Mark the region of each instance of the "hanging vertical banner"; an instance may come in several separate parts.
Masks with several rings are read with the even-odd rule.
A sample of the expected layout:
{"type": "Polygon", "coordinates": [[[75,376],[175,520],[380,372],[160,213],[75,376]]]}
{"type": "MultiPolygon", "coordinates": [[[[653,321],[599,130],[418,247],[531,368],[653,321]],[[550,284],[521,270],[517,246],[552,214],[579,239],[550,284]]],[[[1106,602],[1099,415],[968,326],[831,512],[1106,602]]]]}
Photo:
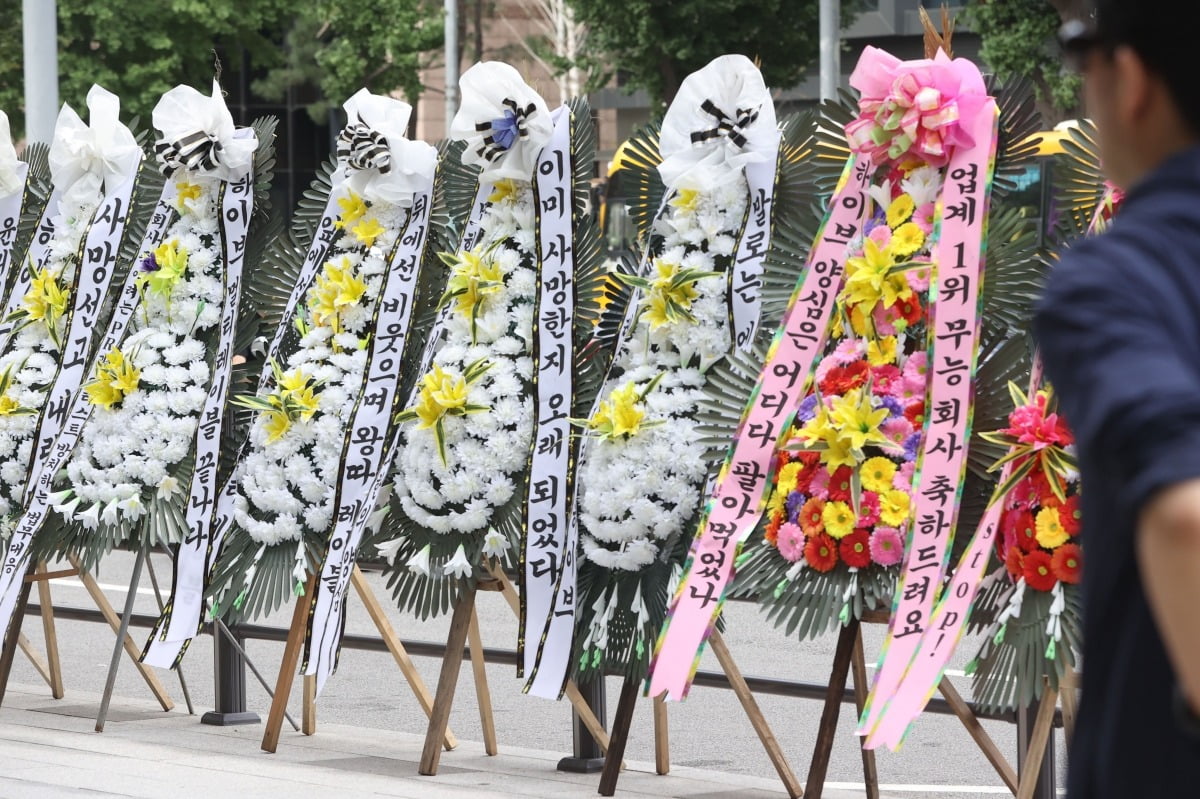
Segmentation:
{"type": "Polygon", "coordinates": [[[14,247],[21,214],[26,197],[29,172],[29,164],[19,160],[12,142],[9,120],[4,112],[0,110],[0,295],[9,281],[14,260],[14,247]]]}
{"type": "Polygon", "coordinates": [[[850,159],[831,202],[830,211],[811,251],[803,279],[798,283],[783,322],[772,343],[757,384],[741,420],[690,553],[650,665],[649,694],[675,700],[686,697],[704,646],[725,599],[738,549],[760,520],[774,467],[776,440],[788,430],[808,383],[815,358],[820,353],[843,276],[846,245],[859,234],[866,202],[866,187],[874,170],[870,158],[850,159]]]}
{"type": "Polygon", "coordinates": [[[216,507],[217,473],[223,414],[234,354],[233,347],[242,286],[242,276],[249,223],[253,210],[253,169],[251,164],[223,185],[221,195],[224,299],[212,376],[195,437],[195,460],[185,518],[187,533],[176,554],[175,575],[171,604],[173,611],[165,636],[168,642],[187,640],[194,632],[194,621],[202,615],[204,579],[207,569],[212,515],[216,507]]]}
{"type": "MultiPolygon", "coordinates": [[[[986,510],[946,589],[942,593],[933,611],[930,622],[892,700],[884,710],[876,726],[863,743],[864,748],[888,747],[894,750],[899,747],[912,723],[928,703],[942,678],[947,664],[963,635],[985,569],[989,562],[1004,508],[1001,497],[995,497],[986,510]]],[[[1035,355],[1030,380],[1030,396],[1036,392],[1042,380],[1042,364],[1039,356],[1035,355]]],[[[999,485],[1004,485],[1013,471],[1013,463],[1009,462],[1001,472],[999,485]]]]}
{"type": "Polygon", "coordinates": [[[65,422],[71,399],[81,386],[90,354],[90,345],[101,307],[108,296],[137,183],[137,172],[141,162],[140,156],[134,163],[131,175],[108,195],[97,209],[84,239],[74,293],[71,299],[72,311],[63,340],[59,369],[47,394],[43,412],[38,423],[29,475],[33,478],[42,473],[44,463],[65,422]]]}
{"type": "MultiPolygon", "coordinates": [[[[0,330],[2,340],[31,322],[29,308],[23,307],[37,274],[42,286],[51,286],[62,294],[66,323],[57,349],[57,363],[40,408],[30,409],[39,416],[30,447],[29,466],[13,499],[18,503],[11,519],[14,523],[0,571],[0,626],[8,628],[27,566],[33,537],[40,528],[49,506],[48,487],[66,457],[55,458],[54,442],[67,419],[71,397],[76,396],[90,352],[91,332],[108,293],[123,238],[142,157],[131,132],[119,121],[119,102],[115,96],[94,85],[88,95],[90,127],[67,105],[59,115],[50,157],[51,173],[57,186],[43,211],[27,257],[6,304],[13,306],[0,330]],[[54,244],[69,250],[53,274],[45,273],[54,244]],[[68,264],[74,262],[74,284],[59,285],[68,264]],[[65,213],[79,214],[58,231],[56,220],[65,213]],[[56,233],[71,238],[59,242],[56,233]]],[[[53,319],[42,313],[41,322],[48,325],[53,319]]]]}
{"type": "Polygon", "coordinates": [[[859,734],[870,735],[889,701],[895,697],[898,685],[929,623],[936,595],[942,581],[959,505],[971,424],[974,375],[978,352],[981,289],[989,201],[997,141],[998,109],[990,98],[980,110],[961,123],[973,142],[959,145],[951,156],[941,197],[943,213],[936,253],[936,295],[930,368],[929,419],[924,436],[914,508],[914,523],[910,532],[888,632],[880,657],[878,671],[860,721],[859,734]]]}
{"type": "Polygon", "coordinates": [[[398,439],[398,430],[389,438],[388,431],[398,406],[400,365],[411,329],[418,276],[424,258],[432,207],[432,182],[414,198],[406,226],[393,247],[368,349],[365,383],[348,422],[335,504],[335,523],[317,581],[308,619],[302,673],[316,676],[318,695],[337,665],[345,614],[345,600],[361,537],[390,471],[398,439]]]}
{"type": "Polygon", "coordinates": [[[571,113],[562,106],[553,115],[554,129],[538,160],[534,182],[538,253],[538,293],[535,305],[533,334],[534,430],[531,446],[525,546],[522,559],[523,577],[519,675],[526,677],[525,692],[557,700],[567,681],[575,624],[575,596],[577,529],[570,521],[574,474],[569,420],[574,396],[575,238],[572,195],[571,113]]]}
{"type": "Polygon", "coordinates": [[[745,352],[752,350],[761,318],[761,295],[764,260],[770,247],[772,213],[778,170],[780,135],[776,131],[772,141],[765,146],[765,160],[748,163],[745,167],[745,174],[750,193],[747,216],[737,248],[733,266],[729,271],[730,330],[737,348],[745,352]]]}

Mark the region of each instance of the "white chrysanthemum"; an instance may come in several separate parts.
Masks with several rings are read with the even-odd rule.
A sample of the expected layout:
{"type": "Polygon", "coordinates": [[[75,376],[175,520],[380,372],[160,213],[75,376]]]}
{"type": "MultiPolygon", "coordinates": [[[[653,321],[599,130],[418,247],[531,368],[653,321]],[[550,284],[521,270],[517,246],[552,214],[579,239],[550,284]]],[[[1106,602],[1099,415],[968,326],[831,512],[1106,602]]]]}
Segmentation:
{"type": "MultiPolygon", "coordinates": [[[[235,521],[257,543],[270,545],[299,540],[303,533],[325,534],[333,520],[333,506],[347,424],[364,379],[368,352],[359,345],[370,333],[386,267],[386,255],[391,251],[408,215],[405,209],[381,201],[369,206],[368,214],[386,230],[363,255],[352,236],[336,239],[326,260],[347,266],[367,287],[357,302],[339,309],[339,331],[328,325],[311,324],[299,342],[299,348],[281,366],[286,370],[297,369],[317,383],[317,408],[311,420],[294,421],[282,435],[272,441],[265,418],[260,417],[253,422],[250,431],[251,450],[236,476],[240,489],[235,508],[235,521]]],[[[305,308],[317,289],[313,286],[304,299],[305,308]]]]}
{"type": "MultiPolygon", "coordinates": [[[[584,557],[601,568],[637,571],[654,561],[663,542],[682,532],[699,514],[703,484],[709,465],[694,433],[694,418],[703,395],[704,371],[731,350],[725,274],[696,280],[689,311],[693,318],[655,325],[644,315],[618,355],[613,376],[602,389],[602,397],[631,382],[644,387],[657,377],[659,381],[642,402],[645,416],[641,430],[632,436],[588,441],[579,479],[579,507],[584,557]]],[[[734,250],[746,208],[747,188],[744,177],[715,189],[679,197],[653,224],[658,259],[690,270],[717,271],[719,257],[727,262],[734,250]]]]}
{"type": "MultiPolygon", "coordinates": [[[[420,429],[417,422],[409,422],[396,463],[395,495],[406,516],[415,523],[441,534],[478,534],[488,526],[497,508],[509,502],[517,491],[520,476],[526,466],[533,429],[532,393],[529,386],[533,360],[529,357],[536,289],[534,216],[530,183],[514,181],[517,194],[492,203],[482,215],[480,247],[494,247],[491,258],[503,277],[503,285],[483,299],[474,321],[474,342],[470,317],[452,312],[446,324],[446,338],[432,360],[436,366],[460,376],[470,364],[484,358],[491,366],[468,391],[468,402],[486,406],[489,411],[443,419],[446,462],[442,463],[433,429],[420,429]]],[[[490,551],[499,551],[494,541],[490,551]]]]}

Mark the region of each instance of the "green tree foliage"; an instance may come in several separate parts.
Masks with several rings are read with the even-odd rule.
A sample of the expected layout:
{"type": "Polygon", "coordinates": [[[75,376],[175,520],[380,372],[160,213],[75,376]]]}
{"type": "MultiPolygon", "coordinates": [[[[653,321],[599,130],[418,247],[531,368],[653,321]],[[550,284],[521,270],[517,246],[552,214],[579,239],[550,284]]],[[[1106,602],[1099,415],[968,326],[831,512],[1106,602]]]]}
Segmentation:
{"type": "MultiPolygon", "coordinates": [[[[669,103],[683,78],[724,53],[741,53],[759,61],[768,86],[793,86],[816,58],[819,50],[819,0],[625,0],[617,4],[610,0],[571,0],[580,21],[587,25],[589,49],[584,66],[590,69],[594,83],[604,84],[615,69],[623,76],[626,89],[644,88],[656,101],[669,103]]],[[[843,24],[851,21],[859,9],[858,0],[842,0],[843,24]]]]}
{"type": "Polygon", "coordinates": [[[280,63],[254,84],[255,91],[266,97],[281,99],[290,87],[308,87],[308,111],[315,120],[323,120],[331,107],[336,107],[363,86],[380,95],[399,90],[414,104],[423,87],[419,75],[422,52],[435,50],[442,45],[444,25],[440,4],[425,0],[318,0],[296,5],[293,18],[284,35],[285,45],[280,63]]]}
{"type": "MultiPolygon", "coordinates": [[[[442,32],[441,14],[430,0],[320,0],[296,3],[291,0],[156,0],[150,3],[127,0],[58,0],[60,99],[83,113],[87,90],[96,82],[121,97],[124,115],[138,115],[148,126],[150,113],[161,94],[180,82],[205,89],[213,74],[216,53],[226,54],[226,71],[245,67],[267,76],[254,87],[281,100],[290,86],[308,85],[309,110],[320,120],[330,105],[338,105],[362,85],[380,93],[400,89],[413,98],[420,90],[417,59],[420,51],[439,45],[442,32]],[[240,61],[243,50],[250,55],[248,64],[240,61]]],[[[0,0],[5,25],[0,27],[0,106],[9,116],[16,136],[23,131],[22,0],[0,0]]]]}
{"type": "MultiPolygon", "coordinates": [[[[233,52],[243,48],[276,59],[276,45],[269,39],[269,31],[291,15],[287,0],[159,0],[153,3],[122,0],[57,0],[58,24],[60,99],[85,114],[85,95],[94,82],[121,96],[124,113],[149,121],[149,114],[161,94],[178,83],[190,83],[203,89],[213,74],[215,49],[233,52]]],[[[0,105],[9,115],[17,136],[23,128],[22,0],[0,0],[6,24],[0,37],[0,105]]]]}
{"type": "Polygon", "coordinates": [[[981,0],[963,10],[964,21],[981,36],[981,57],[1001,78],[1028,77],[1035,85],[1041,110],[1049,120],[1058,119],[1078,113],[1082,80],[1063,66],[1055,36],[1064,16],[1074,12],[1077,4],[1064,0],[1051,3],[1046,0],[981,0]]]}

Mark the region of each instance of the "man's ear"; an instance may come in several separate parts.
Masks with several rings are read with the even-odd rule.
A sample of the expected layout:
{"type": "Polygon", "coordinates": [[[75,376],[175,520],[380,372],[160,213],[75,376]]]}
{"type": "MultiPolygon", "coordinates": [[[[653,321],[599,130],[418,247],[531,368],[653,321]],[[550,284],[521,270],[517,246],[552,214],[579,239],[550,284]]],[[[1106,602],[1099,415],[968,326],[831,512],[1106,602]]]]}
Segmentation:
{"type": "Polygon", "coordinates": [[[1121,125],[1127,129],[1136,130],[1140,123],[1144,123],[1153,109],[1155,87],[1150,73],[1141,57],[1129,46],[1119,46],[1114,50],[1112,75],[1114,80],[1110,96],[1114,98],[1115,111],[1121,125]]]}

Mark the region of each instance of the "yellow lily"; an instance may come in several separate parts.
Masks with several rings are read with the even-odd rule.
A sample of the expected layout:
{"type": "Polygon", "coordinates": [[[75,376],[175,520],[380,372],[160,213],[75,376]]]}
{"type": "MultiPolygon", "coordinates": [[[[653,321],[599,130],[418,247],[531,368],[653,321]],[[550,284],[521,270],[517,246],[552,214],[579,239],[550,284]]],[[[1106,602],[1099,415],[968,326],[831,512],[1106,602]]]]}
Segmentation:
{"type": "Polygon", "coordinates": [[[360,220],[350,231],[354,236],[363,246],[368,247],[373,246],[377,238],[385,233],[385,229],[379,224],[378,220],[373,218],[360,220]]]}
{"type": "Polygon", "coordinates": [[[341,211],[338,218],[335,222],[335,228],[342,229],[348,225],[352,225],[364,216],[367,211],[367,207],[362,197],[351,191],[345,196],[338,198],[337,203],[341,211]]]}

